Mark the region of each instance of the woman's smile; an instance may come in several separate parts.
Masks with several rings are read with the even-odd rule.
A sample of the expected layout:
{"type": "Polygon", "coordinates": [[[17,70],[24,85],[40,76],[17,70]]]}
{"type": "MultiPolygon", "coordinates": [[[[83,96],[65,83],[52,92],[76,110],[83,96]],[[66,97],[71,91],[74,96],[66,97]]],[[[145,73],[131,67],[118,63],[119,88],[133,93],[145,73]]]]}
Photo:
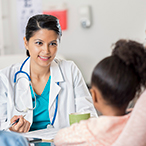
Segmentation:
{"type": "Polygon", "coordinates": [[[43,61],[47,61],[52,57],[50,56],[51,57],[40,56],[38,57],[43,61]]]}

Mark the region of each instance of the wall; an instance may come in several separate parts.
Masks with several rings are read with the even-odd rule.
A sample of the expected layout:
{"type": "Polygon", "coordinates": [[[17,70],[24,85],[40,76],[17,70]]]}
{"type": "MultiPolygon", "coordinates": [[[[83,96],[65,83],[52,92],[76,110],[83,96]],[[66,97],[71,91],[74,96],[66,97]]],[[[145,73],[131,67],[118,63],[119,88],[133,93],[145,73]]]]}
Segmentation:
{"type": "MultiPolygon", "coordinates": [[[[111,44],[121,38],[128,38],[136,40],[143,42],[145,34],[145,28],[146,0],[43,0],[43,9],[45,9],[50,5],[55,4],[60,5],[58,4],[66,3],[68,11],[68,26],[67,30],[63,31],[63,35],[58,53],[62,55],[67,59],[73,60],[77,64],[81,71],[87,83],[90,83],[91,72],[96,64],[98,62],[104,57],[110,54],[111,50],[111,44]],[[87,29],[83,29],[80,24],[79,7],[83,5],[90,5],[92,10],[92,24],[91,28],[87,29]]],[[[12,1],[8,0],[3,1],[5,7],[3,11],[9,18],[10,26],[5,25],[5,39],[6,53],[24,53],[24,50],[19,49],[18,44],[18,38],[17,21],[16,0],[12,1]],[[9,7],[9,11],[5,11],[7,7],[9,7]]]]}

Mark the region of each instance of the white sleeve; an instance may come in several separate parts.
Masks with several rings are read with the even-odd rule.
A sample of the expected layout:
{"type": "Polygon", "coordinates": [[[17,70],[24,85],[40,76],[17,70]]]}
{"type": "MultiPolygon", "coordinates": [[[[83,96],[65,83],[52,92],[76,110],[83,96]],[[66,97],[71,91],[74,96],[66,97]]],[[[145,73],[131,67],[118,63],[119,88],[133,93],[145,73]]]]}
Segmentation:
{"type": "Polygon", "coordinates": [[[97,113],[94,107],[91,95],[89,92],[89,91],[85,82],[80,71],[75,64],[73,64],[73,68],[74,84],[73,86],[75,95],[75,100],[76,112],[90,112],[92,118],[93,117],[97,117],[97,113]]]}
{"type": "Polygon", "coordinates": [[[3,129],[3,126],[2,125],[7,122],[7,117],[8,119],[7,114],[7,99],[8,101],[7,95],[8,91],[7,93],[8,90],[6,86],[7,83],[6,78],[6,77],[0,74],[0,125],[1,123],[0,129],[3,129]]]}

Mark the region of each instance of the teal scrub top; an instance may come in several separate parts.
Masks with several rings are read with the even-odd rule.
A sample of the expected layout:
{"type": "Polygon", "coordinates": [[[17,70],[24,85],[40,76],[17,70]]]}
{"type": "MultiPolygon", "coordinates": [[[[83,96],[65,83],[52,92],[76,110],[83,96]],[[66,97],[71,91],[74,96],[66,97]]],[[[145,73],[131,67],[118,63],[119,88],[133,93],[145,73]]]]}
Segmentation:
{"type": "Polygon", "coordinates": [[[41,95],[37,95],[34,91],[34,94],[33,93],[32,89],[31,88],[31,92],[33,103],[33,108],[35,105],[35,100],[34,96],[35,93],[36,99],[36,107],[33,111],[33,122],[30,128],[30,131],[43,129],[47,128],[47,125],[50,124],[49,112],[48,107],[49,109],[49,100],[50,86],[51,76],[50,76],[44,89],[41,95]]]}

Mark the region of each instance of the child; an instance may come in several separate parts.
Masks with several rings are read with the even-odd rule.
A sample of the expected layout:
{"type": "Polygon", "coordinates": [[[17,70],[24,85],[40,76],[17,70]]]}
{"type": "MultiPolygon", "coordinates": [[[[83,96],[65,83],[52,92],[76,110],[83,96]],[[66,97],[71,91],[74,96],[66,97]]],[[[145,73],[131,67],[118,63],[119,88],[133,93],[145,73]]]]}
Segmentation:
{"type": "Polygon", "coordinates": [[[77,123],[67,128],[60,130],[56,136],[54,140],[55,145],[90,145],[109,146],[113,144],[120,134],[125,126],[131,114],[131,113],[127,114],[126,109],[130,101],[137,95],[141,94],[141,87],[145,88],[146,84],[146,50],[143,45],[137,42],[130,40],[120,40],[116,42],[111,56],[107,57],[98,63],[94,69],[92,74],[91,83],[91,92],[95,108],[102,113],[103,116],[101,116],[98,118],[91,118],[85,121],[81,121],[78,125],[77,123]]]}

